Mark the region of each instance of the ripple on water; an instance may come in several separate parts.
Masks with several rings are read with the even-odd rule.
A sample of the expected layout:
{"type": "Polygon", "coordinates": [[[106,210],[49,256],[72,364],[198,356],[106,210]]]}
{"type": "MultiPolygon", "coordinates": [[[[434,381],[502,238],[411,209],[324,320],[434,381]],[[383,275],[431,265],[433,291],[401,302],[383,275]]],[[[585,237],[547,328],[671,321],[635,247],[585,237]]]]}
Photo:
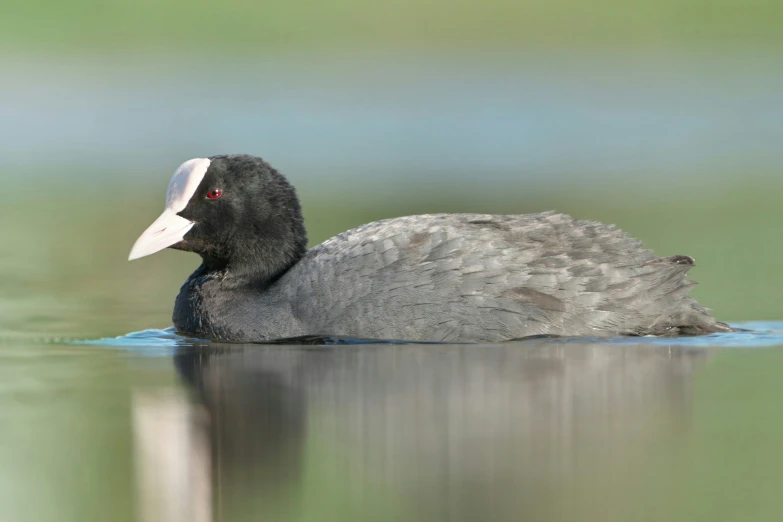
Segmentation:
{"type": "MultiPolygon", "coordinates": [[[[567,338],[533,339],[518,342],[535,343],[593,342],[598,344],[639,345],[637,344],[702,348],[759,348],[783,345],[783,322],[745,322],[731,325],[746,331],[715,334],[705,336],[672,338],[654,337],[636,338],[632,337],[600,338],[567,338]]],[[[68,341],[67,344],[91,345],[104,346],[130,350],[142,354],[168,356],[178,347],[202,345],[210,341],[187,337],[177,334],[175,329],[171,327],[166,329],[150,329],[112,338],[89,340],[68,341]]],[[[366,341],[342,338],[325,338],[323,343],[328,345],[347,344],[383,343],[400,344],[395,341],[366,341]]],[[[292,342],[289,344],[321,344],[310,338],[303,338],[297,343],[292,342]]]]}
{"type": "Polygon", "coordinates": [[[166,329],[149,329],[111,338],[106,338],[91,340],[77,340],[71,341],[67,344],[92,345],[111,347],[133,351],[143,355],[160,356],[169,356],[179,347],[201,344],[207,341],[186,337],[178,334],[173,326],[166,329]]]}

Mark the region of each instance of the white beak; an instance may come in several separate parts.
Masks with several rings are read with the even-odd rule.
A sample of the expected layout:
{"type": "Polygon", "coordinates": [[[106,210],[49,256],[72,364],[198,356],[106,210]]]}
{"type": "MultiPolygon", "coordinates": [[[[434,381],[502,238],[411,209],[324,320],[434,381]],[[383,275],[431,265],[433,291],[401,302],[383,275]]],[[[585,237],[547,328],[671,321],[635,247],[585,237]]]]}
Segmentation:
{"type": "Polygon", "coordinates": [[[129,255],[129,260],[135,260],[156,253],[181,241],[195,223],[177,214],[185,209],[205,176],[211,162],[208,158],[195,158],[185,162],[179,166],[172,177],[168,187],[166,206],[162,215],[138,238],[129,255]]]}
{"type": "Polygon", "coordinates": [[[187,233],[195,224],[195,223],[178,215],[172,210],[166,209],[163,213],[151,226],[147,228],[134,244],[129,256],[129,260],[135,260],[156,253],[181,241],[187,233]]]}

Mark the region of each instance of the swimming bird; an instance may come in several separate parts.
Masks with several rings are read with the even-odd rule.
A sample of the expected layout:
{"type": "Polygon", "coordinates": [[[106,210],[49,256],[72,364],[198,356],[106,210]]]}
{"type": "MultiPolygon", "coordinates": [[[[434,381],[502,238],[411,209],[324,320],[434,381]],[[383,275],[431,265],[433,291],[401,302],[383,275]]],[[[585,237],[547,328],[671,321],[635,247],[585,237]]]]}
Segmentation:
{"type": "Polygon", "coordinates": [[[687,295],[694,283],[684,277],[695,261],[689,256],[658,257],[617,227],[553,212],[522,215],[439,214],[398,217],[366,224],[342,233],[308,250],[305,226],[295,188],[275,169],[259,157],[237,154],[192,159],[180,165],[170,181],[164,213],[138,238],[129,256],[132,261],[170,247],[199,254],[203,262],[183,285],[175,302],[173,321],[180,333],[226,342],[259,342],[311,336],[439,342],[498,342],[534,336],[659,336],[695,335],[732,330],[687,295]]]}

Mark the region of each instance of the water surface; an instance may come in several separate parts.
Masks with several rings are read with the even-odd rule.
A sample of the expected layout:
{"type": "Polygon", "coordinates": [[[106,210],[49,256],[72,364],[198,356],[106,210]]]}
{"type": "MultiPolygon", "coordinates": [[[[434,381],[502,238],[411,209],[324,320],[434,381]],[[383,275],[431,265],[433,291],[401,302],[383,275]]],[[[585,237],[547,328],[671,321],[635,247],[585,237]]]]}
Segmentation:
{"type": "Polygon", "coordinates": [[[188,340],[168,331],[150,331],[98,341],[41,341],[6,338],[0,346],[0,406],[3,427],[0,437],[0,487],[5,498],[0,505],[1,520],[475,520],[735,520],[739,513],[751,520],[775,520],[782,506],[775,477],[783,461],[778,445],[783,429],[780,404],[783,336],[783,323],[756,323],[752,332],[684,339],[549,340],[493,345],[397,345],[297,346],[229,345],[188,340]]]}

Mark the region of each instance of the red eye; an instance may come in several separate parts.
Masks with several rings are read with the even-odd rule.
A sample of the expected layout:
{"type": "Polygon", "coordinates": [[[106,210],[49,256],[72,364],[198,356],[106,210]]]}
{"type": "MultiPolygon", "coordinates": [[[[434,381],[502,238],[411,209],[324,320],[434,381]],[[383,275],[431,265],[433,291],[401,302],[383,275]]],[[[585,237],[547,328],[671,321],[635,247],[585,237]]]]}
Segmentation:
{"type": "Polygon", "coordinates": [[[218,188],[214,188],[207,193],[207,198],[215,200],[215,199],[219,199],[222,195],[222,190],[218,188]]]}

